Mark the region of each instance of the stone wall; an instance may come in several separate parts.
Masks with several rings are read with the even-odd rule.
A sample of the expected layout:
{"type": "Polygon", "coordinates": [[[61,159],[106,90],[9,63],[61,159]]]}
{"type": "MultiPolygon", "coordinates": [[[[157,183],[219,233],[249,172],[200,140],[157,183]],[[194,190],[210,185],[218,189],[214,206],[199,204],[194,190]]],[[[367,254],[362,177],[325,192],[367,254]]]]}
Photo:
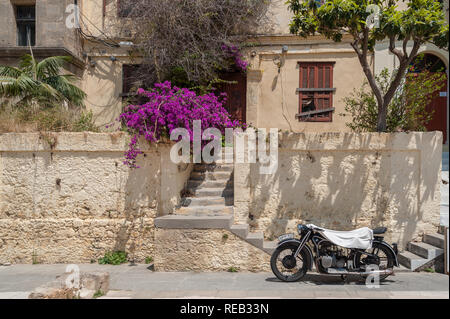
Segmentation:
{"type": "Polygon", "coordinates": [[[227,230],[217,229],[167,229],[157,228],[155,236],[155,271],[229,271],[231,267],[235,268],[237,271],[270,272],[270,256],[257,248],[242,240],[227,230]]]}
{"type": "MultiPolygon", "coordinates": [[[[95,261],[110,250],[126,250],[133,261],[141,262],[148,256],[154,257],[156,269],[168,271],[193,270],[222,271],[232,267],[250,271],[267,270],[268,256],[227,231],[220,229],[184,230],[154,229],[154,217],[172,213],[180,201],[180,193],[193,170],[191,165],[175,165],[169,160],[170,145],[145,146],[138,162],[140,169],[130,170],[121,163],[129,139],[126,134],[59,133],[0,134],[0,263],[77,263],[95,261]]],[[[281,134],[279,142],[279,167],[274,175],[260,175],[259,164],[235,164],[235,223],[250,223],[252,230],[264,231],[265,237],[270,240],[285,232],[294,231],[297,222],[310,223],[339,230],[346,230],[364,226],[374,227],[383,225],[389,228],[386,240],[399,242],[402,246],[426,232],[435,232],[439,224],[440,180],[442,133],[363,134],[343,133],[281,134]]]]}
{"type": "Polygon", "coordinates": [[[0,263],[29,263],[33,261],[42,263],[87,262],[96,260],[109,250],[126,250],[132,260],[141,261],[154,253],[154,226],[153,221],[156,216],[171,213],[179,200],[180,194],[190,174],[191,167],[173,165],[168,156],[169,145],[144,147],[144,156],[140,156],[139,169],[130,171],[122,162],[128,139],[124,133],[107,134],[77,133],[44,134],[0,134],[0,263]]]}
{"type": "Polygon", "coordinates": [[[286,232],[295,232],[297,223],[310,223],[338,230],[348,230],[363,226],[374,227],[383,225],[388,227],[387,241],[397,241],[402,248],[411,240],[426,232],[436,232],[439,225],[440,179],[442,132],[432,132],[428,133],[365,134],[343,133],[303,134],[280,134],[279,145],[279,164],[277,172],[272,175],[260,175],[259,164],[235,164],[235,218],[238,223],[248,222],[254,230],[262,230],[268,240],[286,232]]]}

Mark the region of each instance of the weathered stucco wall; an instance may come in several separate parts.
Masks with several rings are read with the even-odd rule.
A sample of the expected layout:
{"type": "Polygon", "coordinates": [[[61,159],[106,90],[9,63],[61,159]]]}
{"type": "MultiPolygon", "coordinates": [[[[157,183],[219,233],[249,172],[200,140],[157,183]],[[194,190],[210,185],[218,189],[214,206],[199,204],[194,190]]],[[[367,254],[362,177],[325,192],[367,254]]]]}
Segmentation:
{"type": "Polygon", "coordinates": [[[264,272],[270,272],[270,255],[267,254],[244,241],[228,231],[219,229],[167,229],[157,228],[155,235],[155,271],[228,271],[231,266],[239,271],[264,272]]]}
{"type": "Polygon", "coordinates": [[[88,262],[96,260],[109,250],[125,250],[138,262],[153,254],[154,231],[153,220],[156,216],[171,213],[190,174],[190,166],[182,167],[173,164],[168,157],[169,146],[144,147],[145,157],[141,156],[138,164],[141,168],[132,171],[123,165],[123,154],[129,138],[124,134],[63,133],[54,135],[24,134],[0,134],[0,262],[29,263],[34,258],[39,262],[48,263],[71,262],[88,262]]]}
{"type": "Polygon", "coordinates": [[[439,222],[440,188],[439,190],[442,145],[442,135],[439,131],[429,133],[365,134],[343,133],[303,134],[280,134],[279,149],[279,164],[277,172],[272,175],[260,175],[259,164],[235,164],[235,218],[238,223],[247,222],[256,230],[263,230],[267,239],[273,239],[277,236],[286,232],[295,232],[297,223],[311,223],[324,227],[340,230],[347,230],[365,226],[371,227],[388,226],[387,240],[398,241],[403,248],[406,243],[426,232],[436,232],[439,222]]]}
{"type": "MultiPolygon", "coordinates": [[[[157,270],[198,270],[221,271],[233,267],[249,271],[267,270],[268,256],[225,230],[184,230],[154,229],[155,216],[172,213],[179,202],[181,192],[192,171],[192,165],[174,165],[169,158],[170,147],[166,144],[144,147],[145,156],[139,158],[139,170],[130,170],[122,164],[128,138],[124,133],[104,134],[84,133],[36,134],[0,134],[0,263],[48,263],[89,262],[103,256],[107,250],[126,250],[132,260],[139,262],[150,256],[155,258],[157,270]]],[[[235,164],[235,223],[250,223],[252,230],[262,230],[268,240],[288,231],[294,231],[297,223],[312,223],[329,228],[345,230],[363,226],[373,227],[383,225],[389,228],[388,241],[397,241],[402,245],[426,232],[435,232],[439,222],[441,150],[442,135],[439,131],[430,133],[364,134],[344,133],[280,134],[278,171],[272,175],[259,175],[259,164],[235,164]]]]}
{"type": "Polygon", "coordinates": [[[247,73],[247,122],[255,127],[264,128],[276,128],[281,130],[299,133],[308,132],[336,132],[351,131],[345,124],[351,120],[351,116],[341,116],[346,113],[343,99],[351,94],[355,88],[360,88],[365,79],[357,57],[346,38],[339,44],[333,43],[321,37],[317,37],[306,40],[296,37],[283,37],[282,39],[274,37],[270,37],[260,40],[266,45],[253,49],[255,57],[248,57],[251,64],[250,69],[247,73]],[[333,113],[331,122],[310,122],[300,121],[296,118],[296,114],[300,113],[299,106],[299,95],[296,89],[300,87],[300,75],[299,62],[333,62],[333,86],[336,90],[333,94],[332,107],[336,108],[333,113]],[[288,45],[289,52],[281,54],[281,45],[288,45]],[[276,63],[281,63],[280,69],[276,63]]]}

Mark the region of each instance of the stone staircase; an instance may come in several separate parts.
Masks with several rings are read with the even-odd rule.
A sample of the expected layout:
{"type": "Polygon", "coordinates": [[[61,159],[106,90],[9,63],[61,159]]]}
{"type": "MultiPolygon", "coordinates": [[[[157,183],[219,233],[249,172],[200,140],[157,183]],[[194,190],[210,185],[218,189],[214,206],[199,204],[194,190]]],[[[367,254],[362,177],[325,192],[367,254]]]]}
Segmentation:
{"type": "Polygon", "coordinates": [[[444,235],[437,233],[432,234],[428,234],[424,235],[423,242],[412,242],[408,243],[407,250],[401,253],[399,253],[398,257],[399,263],[408,269],[412,271],[418,271],[431,266],[434,264],[437,258],[444,254],[444,235]]]}
{"type": "Polygon", "coordinates": [[[174,213],[177,215],[194,215],[229,214],[233,214],[233,164],[196,164],[188,182],[181,201],[181,207],[174,213]]]}
{"type": "Polygon", "coordinates": [[[192,172],[181,200],[181,206],[171,215],[160,217],[155,220],[155,225],[160,228],[181,229],[225,229],[254,246],[269,254],[273,252],[276,247],[277,242],[265,241],[263,232],[250,232],[248,224],[234,224],[234,213],[233,164],[195,164],[193,172],[192,172]]]}
{"type": "Polygon", "coordinates": [[[249,232],[249,224],[237,224],[231,226],[229,230],[234,234],[252,245],[262,250],[268,254],[271,255],[275,249],[277,245],[277,241],[265,241],[263,232],[249,232]]]}

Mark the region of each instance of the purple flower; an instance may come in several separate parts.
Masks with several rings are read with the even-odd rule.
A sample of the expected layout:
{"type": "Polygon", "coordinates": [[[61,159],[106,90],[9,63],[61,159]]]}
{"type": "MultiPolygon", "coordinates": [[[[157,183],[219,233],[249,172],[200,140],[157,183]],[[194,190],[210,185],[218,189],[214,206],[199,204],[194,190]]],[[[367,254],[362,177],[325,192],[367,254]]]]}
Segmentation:
{"type": "Polygon", "coordinates": [[[248,70],[249,63],[243,59],[243,56],[238,47],[234,45],[229,46],[225,44],[224,43],[221,47],[222,51],[227,55],[234,59],[236,66],[244,72],[248,70]]]}
{"type": "MultiPolygon", "coordinates": [[[[138,146],[138,138],[142,137],[149,142],[157,142],[164,136],[169,136],[172,131],[177,128],[184,128],[188,130],[190,134],[190,140],[193,141],[192,129],[194,120],[202,120],[202,129],[211,128],[217,128],[224,134],[226,128],[235,128],[241,126],[238,120],[230,120],[230,116],[222,104],[226,101],[226,94],[222,93],[218,96],[211,93],[203,95],[198,95],[193,91],[183,88],[172,87],[171,83],[166,81],[162,83],[158,83],[154,85],[155,88],[149,91],[142,89],[137,90],[139,94],[147,97],[148,101],[141,105],[128,105],[118,119],[122,124],[126,126],[128,131],[132,136],[128,150],[125,154],[125,164],[132,168],[137,168],[136,163],[137,156],[142,153],[138,146]]],[[[243,60],[241,66],[248,65],[243,60]]]]}

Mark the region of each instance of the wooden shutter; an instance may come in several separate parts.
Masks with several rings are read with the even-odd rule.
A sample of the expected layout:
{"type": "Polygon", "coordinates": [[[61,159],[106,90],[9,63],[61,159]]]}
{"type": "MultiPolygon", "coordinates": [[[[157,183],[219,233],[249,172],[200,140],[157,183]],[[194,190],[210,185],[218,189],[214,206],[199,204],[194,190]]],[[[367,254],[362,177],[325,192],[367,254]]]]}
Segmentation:
{"type": "Polygon", "coordinates": [[[296,117],[301,121],[308,121],[331,122],[334,109],[333,106],[333,94],[335,90],[333,87],[333,62],[299,62],[300,78],[300,83],[298,91],[299,95],[299,113],[296,117]]]}

